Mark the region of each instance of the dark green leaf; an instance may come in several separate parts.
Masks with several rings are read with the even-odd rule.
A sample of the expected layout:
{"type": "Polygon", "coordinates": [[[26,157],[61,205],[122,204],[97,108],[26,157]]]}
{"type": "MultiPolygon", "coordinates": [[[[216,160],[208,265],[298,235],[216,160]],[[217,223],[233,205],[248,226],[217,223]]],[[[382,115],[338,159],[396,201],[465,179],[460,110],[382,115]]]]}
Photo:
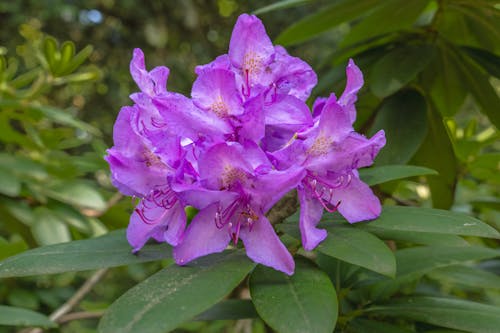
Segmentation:
{"type": "Polygon", "coordinates": [[[0,305],[0,325],[17,326],[33,326],[42,327],[46,328],[57,327],[57,325],[44,315],[33,311],[22,308],[0,305]]]}
{"type": "Polygon", "coordinates": [[[302,19],[291,26],[281,33],[276,40],[276,44],[289,45],[299,43],[309,39],[344,22],[346,22],[356,18],[366,13],[382,2],[381,0],[360,0],[355,2],[349,1],[344,1],[338,2],[302,19]]]}
{"type": "Polygon", "coordinates": [[[372,307],[367,310],[373,314],[398,318],[404,318],[429,323],[434,325],[456,329],[474,333],[497,333],[500,326],[500,308],[493,306],[464,300],[430,297],[413,297],[393,301],[385,305],[372,307]]]}
{"type": "Polygon", "coordinates": [[[217,304],[208,310],[196,316],[196,320],[234,320],[252,318],[257,318],[258,316],[252,301],[249,300],[232,299],[228,300],[225,300],[217,304]]]}
{"type": "Polygon", "coordinates": [[[467,86],[471,93],[483,112],[496,127],[500,130],[500,112],[498,112],[498,105],[500,105],[500,98],[495,90],[489,82],[489,75],[480,70],[477,65],[461,54],[457,54],[457,63],[460,67],[461,72],[467,86]]]}
{"type": "Polygon", "coordinates": [[[422,143],[427,133],[426,102],[422,95],[413,90],[406,90],[388,98],[383,103],[377,114],[373,125],[370,132],[372,135],[379,130],[384,129],[387,140],[387,144],[381,151],[376,160],[376,165],[397,164],[404,164],[408,162],[418,149],[422,143]]]}
{"type": "Polygon", "coordinates": [[[338,309],[336,292],[327,275],[316,267],[310,261],[297,257],[295,273],[291,277],[265,266],[258,266],[250,276],[250,290],[254,304],[259,314],[265,322],[278,332],[292,333],[297,332],[323,332],[327,333],[332,332],[335,327],[338,309]]]}
{"type": "Polygon", "coordinates": [[[424,44],[422,45],[406,45],[393,49],[374,64],[370,74],[369,84],[371,89],[376,96],[383,97],[391,95],[405,86],[417,76],[428,64],[434,56],[434,47],[424,44]]]}
{"type": "Polygon", "coordinates": [[[115,231],[101,237],[46,246],[27,251],[18,255],[8,258],[0,263],[0,277],[11,277],[59,273],[64,272],[88,270],[125,265],[171,258],[171,248],[164,244],[147,245],[135,255],[131,253],[131,248],[126,239],[124,231],[115,231]]]}
{"type": "Polygon", "coordinates": [[[169,331],[211,307],[232,291],[243,279],[255,265],[240,251],[228,251],[221,254],[217,254],[205,257],[183,267],[175,265],[166,268],[145,280],[128,291],[110,306],[99,324],[99,332],[122,332],[161,333],[169,331]]]}
{"type": "Polygon", "coordinates": [[[470,47],[462,47],[461,49],[466,51],[467,54],[483,67],[485,71],[495,77],[500,78],[500,57],[497,55],[482,49],[470,47]]]}
{"type": "Polygon", "coordinates": [[[414,207],[392,206],[384,206],[382,213],[378,219],[367,223],[357,223],[356,226],[363,228],[364,226],[369,227],[391,230],[405,231],[409,233],[420,232],[450,234],[474,236],[496,238],[500,238],[500,233],[485,223],[473,217],[460,213],[450,211],[426,208],[414,207]]]}
{"type": "Polygon", "coordinates": [[[346,35],[342,44],[343,47],[369,39],[373,37],[389,33],[411,27],[426,7],[429,2],[428,0],[407,0],[403,2],[396,0],[384,1],[383,5],[376,9],[368,16],[355,25],[350,32],[346,35]]]}
{"type": "Polygon", "coordinates": [[[376,225],[368,224],[359,226],[362,230],[367,231],[384,240],[392,240],[422,245],[431,245],[454,246],[467,246],[470,244],[461,237],[453,234],[448,234],[425,232],[412,232],[379,228],[376,225]]]}
{"type": "Polygon", "coordinates": [[[437,208],[448,209],[453,204],[457,177],[457,163],[453,147],[448,134],[441,117],[435,110],[431,108],[428,113],[428,121],[429,131],[424,141],[419,150],[414,157],[415,163],[421,165],[431,168],[439,172],[439,176],[429,176],[427,177],[432,197],[433,206],[437,208]]]}
{"type": "Polygon", "coordinates": [[[375,185],[394,180],[418,176],[425,175],[435,175],[438,173],[431,169],[423,167],[408,165],[383,165],[385,166],[367,168],[359,170],[359,174],[361,179],[370,186],[375,185]]]}

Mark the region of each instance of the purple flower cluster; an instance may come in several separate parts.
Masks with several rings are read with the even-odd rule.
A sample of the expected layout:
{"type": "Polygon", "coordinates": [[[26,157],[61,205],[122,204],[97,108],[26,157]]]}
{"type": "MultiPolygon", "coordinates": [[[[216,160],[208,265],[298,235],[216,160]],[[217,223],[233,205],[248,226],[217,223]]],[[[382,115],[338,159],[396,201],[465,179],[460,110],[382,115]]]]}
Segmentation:
{"type": "Polygon", "coordinates": [[[123,194],[141,198],[131,217],[126,237],[136,253],[150,238],[173,245],[174,260],[181,265],[201,256],[224,250],[232,240],[235,244],[241,239],[248,255],[254,261],[292,275],[294,269],[294,260],[275,232],[265,215],[280,198],[293,189],[297,190],[300,203],[300,226],[303,248],[312,251],[326,236],[326,230],[316,228],[325,208],[328,212],[339,211],[350,223],[376,218],[381,212],[380,202],[367,185],[359,179],[357,169],[372,164],[374,158],[386,141],[382,130],[369,139],[353,131],[356,95],[363,83],[362,74],[351,59],[347,68],[347,86],[339,99],[333,93],[327,98],[317,98],[311,112],[305,102],[317,81],[316,74],[306,62],[289,55],[283,47],[273,45],[258,17],[244,14],[239,17],[233,31],[228,52],[208,64],[196,67],[197,78],[193,84],[190,98],[166,90],[169,68],[157,67],[148,72],[145,67],[144,53],[139,49],[134,50],[130,71],[141,92],[130,95],[135,105],[122,107],[114,126],[114,144],[106,157],[111,169],[112,182],[123,194]],[[194,207],[199,211],[187,227],[186,206],[194,207]]]}

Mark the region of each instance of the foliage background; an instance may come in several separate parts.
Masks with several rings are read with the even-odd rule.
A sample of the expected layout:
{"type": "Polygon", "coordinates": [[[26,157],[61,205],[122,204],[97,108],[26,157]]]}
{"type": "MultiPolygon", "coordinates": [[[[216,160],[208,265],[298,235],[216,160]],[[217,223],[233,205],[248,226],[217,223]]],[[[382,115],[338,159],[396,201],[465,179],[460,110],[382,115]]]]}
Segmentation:
{"type": "MultiPolygon", "coordinates": [[[[121,106],[131,104],[127,96],[136,89],[128,71],[132,48],[139,47],[145,51],[148,68],[163,64],[170,68],[169,89],[188,94],[194,77],[193,66],[211,61],[216,55],[226,52],[232,27],[239,13],[257,11],[270,3],[263,1],[138,1],[90,0],[84,1],[50,0],[44,1],[25,0],[0,2],[0,54],[5,59],[0,82],[0,260],[41,245],[98,236],[126,226],[132,205],[131,200],[117,195],[109,181],[107,167],[102,157],[111,144],[112,125],[121,106]],[[54,36],[62,47],[62,41],[73,40],[77,51],[88,52],[88,59],[76,68],[65,68],[50,62],[52,52],[45,36],[54,36]]],[[[386,182],[377,186],[376,191],[385,204],[444,208],[472,215],[498,229],[500,225],[499,200],[500,169],[499,116],[500,38],[499,3],[487,0],[389,1],[364,0],[360,1],[283,1],[284,7],[260,15],[270,35],[277,43],[285,45],[291,54],[302,57],[312,65],[321,80],[313,95],[324,96],[332,90],[341,94],[346,59],[353,57],[365,73],[366,85],[359,99],[357,129],[370,135],[380,128],[386,129],[389,144],[377,161],[376,165],[407,164],[425,166],[438,171],[437,175],[386,182]]],[[[48,315],[64,303],[92,273],[85,272],[3,279],[0,285],[0,304],[31,309],[48,315]]],[[[137,283],[170,263],[169,259],[146,264],[135,264],[110,270],[78,306],[78,310],[99,316],[115,299],[137,283]]],[[[452,277],[459,273],[435,270],[410,288],[428,296],[430,288],[438,293],[495,305],[500,305],[499,286],[481,290],[473,280],[466,288],[457,286],[452,277]]],[[[255,319],[249,323],[242,321],[192,322],[182,326],[185,331],[214,331],[250,328],[256,332],[268,330],[262,320],[255,319]]],[[[98,320],[94,319],[72,321],[60,327],[63,332],[95,332],[98,320]]],[[[498,241],[467,237],[469,244],[498,249],[498,241]]],[[[484,272],[496,275],[500,270],[498,259],[480,263],[484,272]]],[[[394,238],[387,242],[393,249],[411,246],[416,242],[394,238]]],[[[419,323],[405,328],[428,332],[434,327],[419,323]]],[[[241,286],[234,294],[249,292],[241,286]]],[[[0,332],[13,329],[0,326],[0,332]]]]}

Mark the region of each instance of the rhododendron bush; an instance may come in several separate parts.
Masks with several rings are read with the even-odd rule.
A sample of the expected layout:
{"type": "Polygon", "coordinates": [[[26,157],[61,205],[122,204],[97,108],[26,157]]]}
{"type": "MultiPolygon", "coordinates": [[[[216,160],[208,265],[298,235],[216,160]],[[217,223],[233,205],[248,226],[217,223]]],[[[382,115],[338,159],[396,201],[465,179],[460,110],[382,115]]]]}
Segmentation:
{"type": "MultiPolygon", "coordinates": [[[[105,275],[104,268],[153,262],[158,271],[123,293],[102,312],[83,312],[78,318],[99,318],[98,332],[232,331],[237,332],[497,332],[500,325],[498,262],[498,225],[450,209],[457,180],[443,171],[442,164],[449,163],[448,152],[464,155],[474,144],[470,133],[468,144],[447,137],[457,125],[449,118],[446,124],[436,111],[450,101],[440,99],[439,82],[421,88],[417,75],[434,61],[434,51],[428,44],[410,43],[397,55],[400,39],[383,49],[377,36],[393,37],[390,23],[380,22],[364,33],[375,45],[373,50],[362,44],[344,46],[343,61],[324,81],[307,62],[271,40],[262,21],[256,15],[242,14],[237,18],[225,53],[197,66],[189,95],[172,90],[169,81],[176,72],[165,66],[150,67],[147,53],[140,48],[131,49],[129,72],[138,89],[130,95],[130,104],[121,107],[113,127],[113,143],[103,156],[109,167],[111,185],[131,202],[128,220],[119,222],[127,227],[98,237],[49,245],[17,254],[0,262],[0,277],[15,277],[99,269],[65,305],[48,317],[17,307],[0,305],[0,324],[51,327],[64,323],[64,315],[105,275]],[[367,114],[359,96],[368,88],[379,103],[376,110],[367,114]],[[423,198],[432,194],[432,207],[418,207],[420,202],[408,194],[412,190],[423,198]],[[362,70],[376,52],[382,52],[373,68],[362,70]],[[402,66],[409,58],[414,62],[411,69],[402,66]],[[11,322],[17,316],[25,321],[11,322]]],[[[324,15],[336,15],[346,20],[370,1],[362,1],[359,9],[349,1],[341,1],[290,26],[276,40],[291,45],[321,33],[326,25],[324,15]]],[[[417,1],[377,3],[372,11],[409,16],[423,11],[441,15],[444,9],[428,8],[417,1]],[[400,5],[406,12],[397,14],[400,5]]],[[[496,131],[494,126],[477,135],[484,147],[494,141],[496,131]]],[[[371,19],[367,17],[346,34],[354,42],[365,41],[356,31],[371,19]]],[[[499,117],[485,110],[493,125],[499,117]]],[[[56,59],[64,59],[64,43],[56,59]]],[[[468,50],[480,58],[484,53],[468,50]]]]}

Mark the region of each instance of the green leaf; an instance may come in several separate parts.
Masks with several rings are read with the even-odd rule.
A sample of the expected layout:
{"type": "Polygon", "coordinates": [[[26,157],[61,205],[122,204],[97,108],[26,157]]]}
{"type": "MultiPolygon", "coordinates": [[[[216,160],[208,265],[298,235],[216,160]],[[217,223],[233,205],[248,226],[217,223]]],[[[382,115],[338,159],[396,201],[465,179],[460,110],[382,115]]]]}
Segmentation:
{"type": "Polygon", "coordinates": [[[92,186],[86,182],[74,180],[75,181],[67,181],[54,183],[43,190],[45,194],[59,201],[80,207],[92,209],[98,211],[104,211],[107,207],[106,203],[99,192],[92,186]]]}
{"type": "Polygon", "coordinates": [[[297,257],[295,273],[291,276],[260,265],[255,269],[250,278],[250,290],[253,302],[259,314],[265,322],[278,332],[284,332],[288,333],[301,332],[330,333],[335,327],[338,310],[336,292],[327,275],[316,267],[310,261],[297,257]]]}
{"type": "Polygon", "coordinates": [[[273,3],[269,5],[262,7],[258,9],[253,12],[254,15],[258,15],[278,10],[282,10],[288,8],[294,7],[305,4],[309,2],[311,2],[311,0],[282,0],[273,3]]]}
{"type": "Polygon", "coordinates": [[[0,325],[17,326],[35,326],[39,327],[50,328],[57,327],[57,325],[46,316],[36,312],[22,308],[0,305],[0,325]]]}
{"type": "Polygon", "coordinates": [[[101,237],[46,246],[30,250],[6,259],[0,263],[0,277],[32,276],[35,275],[50,274],[74,271],[79,271],[126,265],[171,258],[171,247],[165,244],[155,244],[147,245],[143,248],[135,255],[131,253],[131,248],[126,239],[124,230],[109,233],[101,237]]]}
{"type": "Polygon", "coordinates": [[[99,324],[99,332],[103,333],[112,332],[121,332],[162,333],[172,330],[181,324],[208,309],[232,291],[243,279],[255,265],[240,251],[228,251],[221,254],[210,255],[183,267],[175,265],[165,268],[129,290],[109,307],[99,324]]]}
{"type": "Polygon", "coordinates": [[[213,320],[235,320],[253,318],[257,318],[258,316],[253,303],[249,300],[231,299],[222,301],[214,306],[208,310],[196,316],[196,320],[204,321],[213,320]]]}
{"type": "Polygon", "coordinates": [[[431,169],[423,167],[418,166],[406,165],[383,165],[385,166],[367,168],[359,170],[360,177],[367,185],[371,186],[383,183],[390,181],[395,180],[412,177],[426,175],[437,175],[437,172],[431,169]]]}
{"type": "Polygon", "coordinates": [[[466,57],[459,53],[457,53],[457,63],[460,68],[465,83],[472,94],[474,98],[481,108],[482,111],[497,128],[500,129],[500,112],[498,112],[498,105],[500,105],[500,98],[495,90],[489,82],[489,75],[480,70],[476,64],[466,57]]]}
{"type": "Polygon", "coordinates": [[[64,74],[68,74],[73,72],[84,63],[87,58],[91,55],[93,51],[93,47],[91,45],[87,45],[87,46],[77,53],[65,67],[64,70],[64,74]]]}
{"type": "Polygon", "coordinates": [[[33,236],[39,245],[47,245],[67,242],[71,241],[71,236],[67,225],[56,215],[50,210],[45,207],[38,207],[35,211],[35,220],[31,228],[33,236]]]}
{"type": "Polygon", "coordinates": [[[398,318],[403,318],[432,324],[434,325],[456,329],[474,333],[497,333],[500,326],[500,308],[493,306],[469,301],[454,299],[431,297],[412,297],[393,301],[385,305],[371,307],[367,311],[372,314],[398,318]]]}
{"type": "Polygon", "coordinates": [[[326,7],[311,15],[305,17],[289,27],[278,36],[275,42],[282,45],[290,45],[302,42],[338,25],[356,18],[368,12],[381,3],[384,3],[380,0],[360,0],[355,2],[349,1],[344,1],[338,2],[330,6],[326,7]]]}
{"type": "Polygon", "coordinates": [[[374,64],[370,74],[369,84],[372,91],[377,97],[385,97],[391,95],[405,86],[417,76],[429,63],[433,57],[435,49],[433,46],[423,44],[421,45],[405,45],[395,48],[384,56],[374,64]]]}
{"type": "Polygon", "coordinates": [[[369,232],[384,240],[392,240],[412,243],[422,245],[430,245],[453,246],[467,246],[470,244],[461,237],[453,234],[448,234],[425,232],[412,232],[379,228],[377,226],[373,226],[369,224],[365,224],[359,227],[363,230],[369,232]]]}
{"type": "Polygon", "coordinates": [[[431,63],[423,72],[421,85],[429,92],[436,108],[443,117],[450,117],[457,113],[464,102],[467,92],[467,88],[455,59],[446,44],[440,46],[437,52],[431,63]]]}
{"type": "Polygon", "coordinates": [[[427,246],[423,247],[416,247],[403,249],[396,252],[397,268],[397,279],[415,278],[427,273],[436,268],[444,267],[474,260],[481,260],[500,256],[500,252],[489,248],[479,246],[457,247],[435,246],[427,246]]]}
{"type": "Polygon", "coordinates": [[[484,68],[485,71],[491,75],[500,78],[500,56],[482,49],[471,47],[461,47],[461,49],[465,51],[468,55],[484,68]]]}
{"type": "Polygon", "coordinates": [[[500,233],[485,223],[477,219],[466,214],[443,210],[417,207],[389,206],[385,205],[379,218],[373,221],[366,223],[357,223],[356,226],[361,228],[366,227],[390,230],[406,231],[410,233],[417,232],[439,233],[495,238],[500,238],[500,233]]]}
{"type": "Polygon", "coordinates": [[[441,117],[432,107],[428,113],[428,121],[429,130],[426,137],[419,150],[414,157],[414,163],[431,168],[439,172],[439,176],[429,176],[427,177],[432,197],[432,202],[434,207],[444,209],[448,209],[453,204],[457,179],[457,163],[453,147],[448,134],[441,117]]]}
{"type": "Polygon", "coordinates": [[[60,55],[59,53],[56,39],[52,37],[46,37],[44,40],[43,45],[43,49],[44,55],[50,70],[51,70],[52,73],[56,67],[56,65],[58,62],[60,55]]]}
{"type": "Polygon", "coordinates": [[[15,197],[19,195],[21,190],[21,183],[19,179],[8,169],[0,166],[0,193],[8,196],[15,197]]]}
{"type": "Polygon", "coordinates": [[[427,6],[429,0],[407,0],[403,2],[399,0],[384,1],[383,5],[376,9],[352,28],[350,32],[344,38],[344,42],[340,45],[343,47],[369,39],[373,37],[409,28],[412,26],[423,11],[427,6]]]}
{"type": "Polygon", "coordinates": [[[73,42],[69,41],[65,41],[62,45],[60,50],[61,54],[61,58],[58,64],[56,73],[59,75],[63,75],[66,73],[66,69],[68,66],[72,58],[74,57],[75,53],[75,46],[73,42]]]}
{"type": "Polygon", "coordinates": [[[396,264],[394,255],[384,242],[372,234],[353,227],[338,227],[328,226],[326,228],[328,232],[328,236],[318,247],[318,251],[330,256],[334,257],[349,263],[357,265],[390,277],[394,277],[396,272],[396,264]]]}
{"type": "Polygon", "coordinates": [[[371,135],[382,129],[384,130],[387,140],[387,144],[380,152],[376,160],[376,165],[397,164],[404,164],[408,162],[418,149],[424,140],[427,132],[426,105],[425,99],[416,90],[407,90],[396,94],[386,99],[378,111],[373,125],[370,131],[371,135]]]}
{"type": "Polygon", "coordinates": [[[487,271],[485,271],[477,267],[472,267],[460,265],[454,265],[434,270],[428,274],[429,277],[441,283],[445,282],[476,289],[491,289],[500,290],[500,277],[497,275],[487,271]]]}

